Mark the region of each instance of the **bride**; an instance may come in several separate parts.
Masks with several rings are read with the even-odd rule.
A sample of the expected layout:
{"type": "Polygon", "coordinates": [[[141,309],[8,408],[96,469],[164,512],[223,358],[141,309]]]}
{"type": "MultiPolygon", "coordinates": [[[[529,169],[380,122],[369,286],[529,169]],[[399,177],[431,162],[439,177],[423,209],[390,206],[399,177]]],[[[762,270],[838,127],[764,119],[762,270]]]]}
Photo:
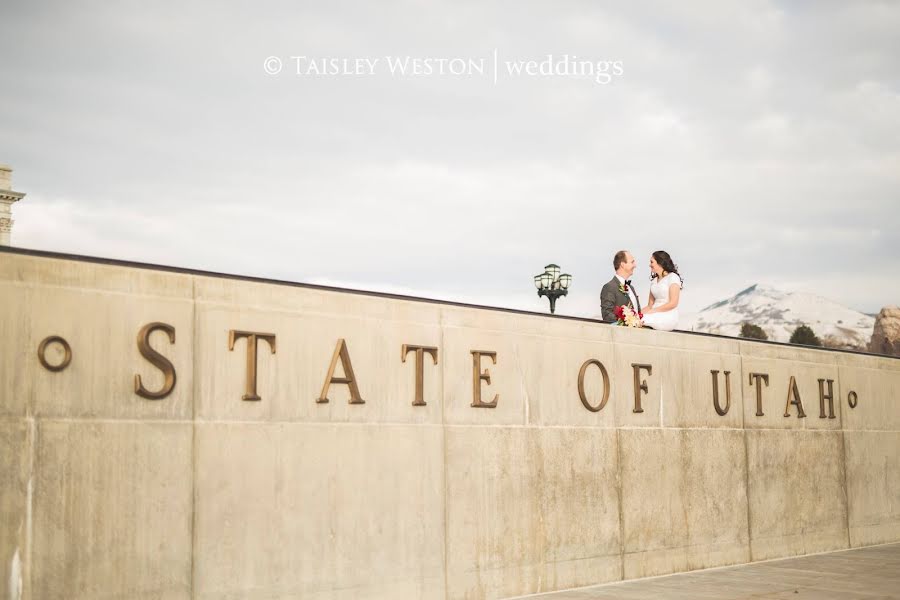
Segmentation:
{"type": "Polygon", "coordinates": [[[653,253],[650,260],[651,278],[650,296],[646,307],[643,311],[643,325],[657,330],[671,331],[675,329],[678,324],[678,307],[683,280],[669,254],[661,250],[653,253]]]}

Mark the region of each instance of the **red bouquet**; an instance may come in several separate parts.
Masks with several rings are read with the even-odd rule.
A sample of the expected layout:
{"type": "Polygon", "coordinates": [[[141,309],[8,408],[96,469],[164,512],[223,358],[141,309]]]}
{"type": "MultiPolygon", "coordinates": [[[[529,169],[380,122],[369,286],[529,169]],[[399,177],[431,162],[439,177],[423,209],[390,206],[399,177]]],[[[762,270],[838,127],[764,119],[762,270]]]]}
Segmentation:
{"type": "Polygon", "coordinates": [[[643,319],[643,314],[634,310],[633,308],[627,305],[624,305],[615,307],[615,315],[617,319],[617,325],[639,328],[643,326],[642,317],[643,319]]]}

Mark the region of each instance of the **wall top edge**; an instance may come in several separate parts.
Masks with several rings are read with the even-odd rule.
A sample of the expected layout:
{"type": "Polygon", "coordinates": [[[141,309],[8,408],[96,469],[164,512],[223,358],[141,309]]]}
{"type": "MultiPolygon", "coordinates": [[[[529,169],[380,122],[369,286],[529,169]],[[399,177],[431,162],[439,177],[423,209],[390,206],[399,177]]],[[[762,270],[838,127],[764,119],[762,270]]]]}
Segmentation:
{"type": "MultiPolygon", "coordinates": [[[[216,272],[182,267],[66,253],[8,246],[0,246],[0,254],[13,254],[47,259],[71,261],[195,276],[240,281],[331,292],[472,309],[531,316],[539,318],[602,324],[602,320],[576,316],[556,315],[518,309],[473,304],[367,290],[362,290],[259,277],[240,274],[216,272]]],[[[827,353],[856,355],[900,360],[898,357],[854,350],[811,347],[779,342],[738,338],[708,333],[677,330],[670,334],[666,332],[655,332],[660,334],[689,336],[718,339],[749,344],[770,346],[827,353]]]]}

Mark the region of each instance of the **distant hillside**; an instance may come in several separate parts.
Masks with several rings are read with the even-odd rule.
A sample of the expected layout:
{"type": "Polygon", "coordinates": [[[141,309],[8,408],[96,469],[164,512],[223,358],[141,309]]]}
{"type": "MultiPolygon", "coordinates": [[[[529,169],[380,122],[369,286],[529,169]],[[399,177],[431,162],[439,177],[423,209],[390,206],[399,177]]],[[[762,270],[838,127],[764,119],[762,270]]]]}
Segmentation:
{"type": "Polygon", "coordinates": [[[681,325],[682,329],[733,336],[738,336],[742,322],[749,322],[761,327],[773,341],[787,342],[795,328],[801,324],[809,325],[820,338],[828,337],[831,344],[852,348],[864,349],[870,340],[874,325],[874,317],[849,308],[830,300],[811,294],[799,292],[786,292],[767,285],[755,284],[732,297],[710,305],[698,313],[687,317],[681,325]]]}

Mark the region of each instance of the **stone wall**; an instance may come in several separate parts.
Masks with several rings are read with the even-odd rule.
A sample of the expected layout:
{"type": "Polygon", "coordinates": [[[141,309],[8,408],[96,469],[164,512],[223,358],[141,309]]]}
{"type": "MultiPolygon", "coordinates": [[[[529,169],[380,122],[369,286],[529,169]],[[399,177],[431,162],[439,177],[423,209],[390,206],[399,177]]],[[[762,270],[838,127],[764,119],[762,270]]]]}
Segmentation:
{"type": "MultiPolygon", "coordinates": [[[[0,598],[55,599],[495,598],[900,540],[900,361],[896,359],[677,333],[617,329],[601,323],[113,264],[2,250],[0,270],[0,598]],[[168,396],[154,401],[135,394],[135,374],[151,393],[166,386],[163,372],[140,354],[140,328],[155,321],[174,327],[174,344],[161,329],[150,334],[149,346],[173,365],[176,383],[168,396]],[[54,373],[38,362],[38,347],[47,336],[63,337],[72,349],[69,367],[54,373]],[[231,330],[275,334],[275,351],[258,339],[256,401],[241,399],[248,394],[247,341],[231,330]],[[322,391],[332,361],[335,378],[347,378],[338,342],[343,339],[362,403],[352,403],[351,386],[336,381],[322,391]],[[400,359],[403,344],[437,348],[437,361],[423,352],[421,403],[416,405],[416,353],[400,359]],[[591,358],[601,362],[609,378],[609,401],[598,411],[605,385],[596,362],[584,368],[582,400],[578,373],[591,358]],[[473,407],[477,387],[484,405],[499,395],[495,408],[473,407]],[[831,379],[834,419],[827,399],[820,403],[819,379],[826,397],[831,379]],[[711,371],[717,371],[719,412],[714,405],[711,371]],[[801,401],[791,405],[792,377],[801,401]]],[[[59,342],[44,347],[50,368],[65,358],[59,342]]]]}

